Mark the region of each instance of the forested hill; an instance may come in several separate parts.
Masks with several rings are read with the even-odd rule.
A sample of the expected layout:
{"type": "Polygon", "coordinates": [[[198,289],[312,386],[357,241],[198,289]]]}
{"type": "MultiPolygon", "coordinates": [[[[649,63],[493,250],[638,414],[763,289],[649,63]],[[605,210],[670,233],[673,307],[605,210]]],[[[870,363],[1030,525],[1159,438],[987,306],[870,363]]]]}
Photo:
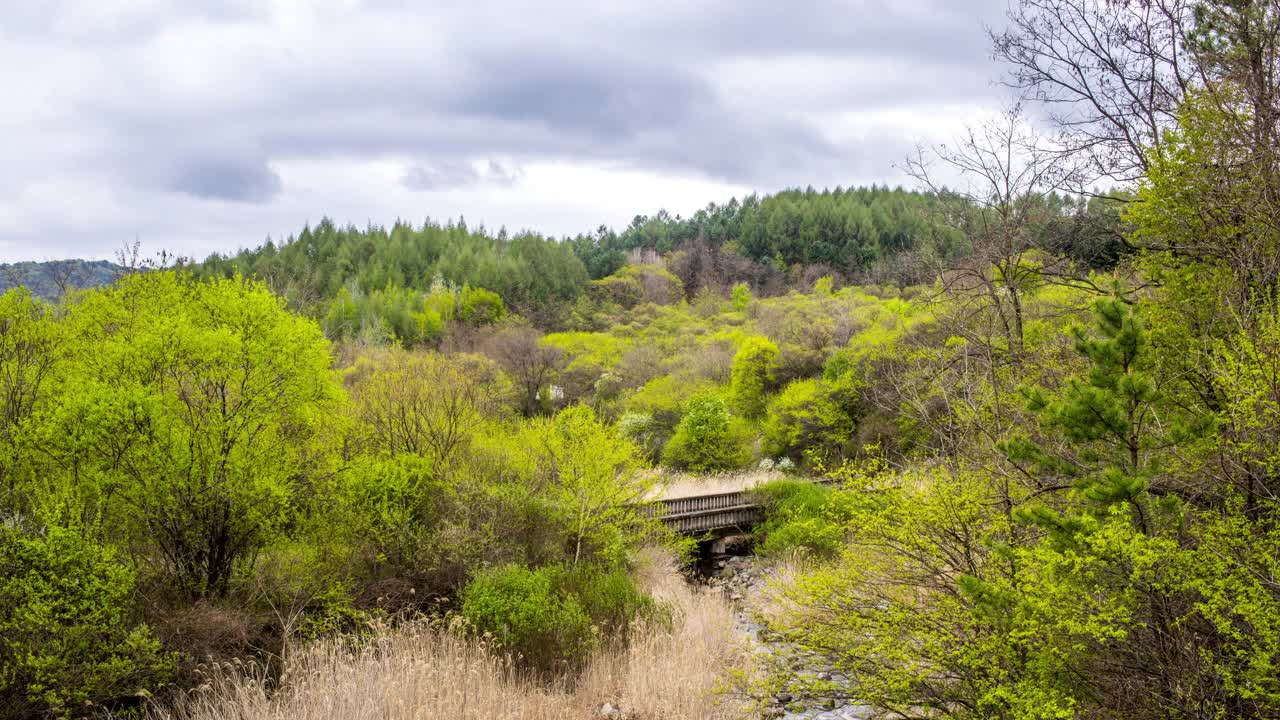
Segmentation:
{"type": "Polygon", "coordinates": [[[95,287],[110,283],[117,277],[122,268],[108,261],[59,260],[42,262],[24,262],[9,264],[0,264],[0,294],[13,287],[24,286],[37,296],[47,299],[58,299],[66,290],[95,287]]]}
{"type": "MultiPolygon", "coordinates": [[[[405,340],[430,338],[438,324],[423,307],[428,295],[446,288],[484,289],[498,294],[506,307],[549,329],[570,326],[571,310],[593,284],[618,272],[631,259],[662,265],[679,280],[683,293],[690,299],[705,289],[723,294],[740,282],[764,297],[811,285],[818,277],[831,276],[838,280],[912,283],[931,276],[939,266],[972,252],[965,228],[982,210],[947,197],[876,186],[855,189],[795,190],[710,204],[687,219],[661,211],[651,216],[639,215],[621,232],[606,227],[560,240],[532,232],[494,233],[459,222],[345,228],[326,220],[278,244],[272,242],[231,256],[212,255],[196,268],[198,275],[229,276],[238,273],[262,279],[301,310],[324,320],[331,335],[371,330],[405,340]]],[[[1038,198],[1044,220],[1035,226],[1038,247],[1074,259],[1082,267],[1110,267],[1121,253],[1117,203],[1103,200],[1083,201],[1052,195],[1038,198]]]]}

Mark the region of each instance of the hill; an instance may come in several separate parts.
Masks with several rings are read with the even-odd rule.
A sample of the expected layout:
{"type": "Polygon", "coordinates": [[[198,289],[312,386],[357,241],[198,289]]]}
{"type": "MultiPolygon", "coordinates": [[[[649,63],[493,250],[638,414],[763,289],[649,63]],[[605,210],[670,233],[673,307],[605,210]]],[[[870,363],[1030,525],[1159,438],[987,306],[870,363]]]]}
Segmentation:
{"type": "Polygon", "coordinates": [[[46,299],[57,299],[68,290],[97,287],[112,282],[124,268],[108,261],[92,261],[71,259],[40,262],[29,261],[10,264],[0,264],[0,294],[16,286],[23,286],[29,289],[33,295],[46,299]]]}

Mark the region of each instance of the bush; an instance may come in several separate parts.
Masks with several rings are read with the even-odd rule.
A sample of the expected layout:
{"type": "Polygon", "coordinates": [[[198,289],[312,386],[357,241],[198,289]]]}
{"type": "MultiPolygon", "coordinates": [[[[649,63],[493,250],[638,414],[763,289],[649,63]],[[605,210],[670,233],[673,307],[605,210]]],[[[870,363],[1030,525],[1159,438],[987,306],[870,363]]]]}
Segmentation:
{"type": "Polygon", "coordinates": [[[638,589],[628,573],[620,569],[606,569],[596,565],[580,565],[575,567],[547,566],[534,570],[518,565],[508,565],[477,576],[463,593],[462,614],[475,630],[491,635],[502,649],[519,655],[530,669],[543,672],[565,668],[575,669],[600,640],[626,640],[636,619],[661,618],[657,604],[638,589]]]}
{"type": "Polygon", "coordinates": [[[173,671],[173,659],[163,653],[147,626],[131,623],[129,604],[136,578],[128,568],[117,563],[109,550],[82,539],[78,533],[53,527],[42,533],[29,533],[10,527],[0,527],[0,717],[68,717],[94,712],[93,708],[139,695],[167,679],[173,671]]]}
{"type": "Polygon", "coordinates": [[[732,418],[724,401],[713,395],[701,395],[690,400],[675,433],[663,449],[663,462],[672,467],[702,472],[737,469],[747,464],[751,459],[750,434],[746,426],[732,418]]]}
{"type": "Polygon", "coordinates": [[[617,428],[620,435],[626,438],[643,450],[647,458],[655,460],[660,456],[661,452],[660,434],[653,417],[647,413],[627,412],[622,415],[617,424],[617,428]]]}
{"type": "Polygon", "coordinates": [[[752,491],[765,512],[765,521],[757,526],[755,533],[761,541],[758,547],[759,555],[776,556],[795,549],[803,549],[818,556],[829,557],[837,555],[844,545],[846,510],[841,504],[838,493],[834,493],[831,488],[805,480],[783,479],[761,484],[752,491]]]}
{"type": "Polygon", "coordinates": [[[734,357],[732,365],[732,393],[736,410],[745,416],[751,418],[759,417],[764,413],[767,394],[774,382],[779,356],[779,349],[775,343],[763,336],[748,337],[741,345],[734,357]]]}
{"type": "Polygon", "coordinates": [[[634,621],[638,618],[652,619],[657,616],[657,604],[648,596],[641,592],[627,572],[620,570],[604,571],[598,567],[580,566],[565,571],[559,578],[561,586],[577,598],[602,637],[624,639],[629,635],[634,621]]]}
{"type": "Polygon", "coordinates": [[[465,285],[459,294],[457,314],[460,320],[471,325],[491,325],[502,319],[505,314],[505,307],[501,298],[497,293],[481,288],[473,288],[465,285]]]}
{"type": "Polygon", "coordinates": [[[584,659],[595,643],[589,615],[576,597],[560,587],[561,569],[554,567],[533,570],[517,565],[508,565],[478,575],[463,592],[461,614],[476,631],[489,634],[500,647],[519,656],[530,669],[540,672],[549,672],[558,668],[576,665],[584,659]]]}
{"type": "Polygon", "coordinates": [[[677,302],[684,296],[684,288],[681,280],[663,267],[652,265],[626,265],[612,275],[592,283],[604,298],[626,309],[630,309],[642,303],[665,305],[677,302]]]}
{"type": "Polygon", "coordinates": [[[788,384],[770,403],[764,427],[765,447],[767,453],[776,456],[785,455],[794,460],[802,460],[811,448],[822,460],[836,460],[843,454],[845,444],[852,439],[856,424],[833,398],[830,389],[818,379],[805,379],[788,384]]]}

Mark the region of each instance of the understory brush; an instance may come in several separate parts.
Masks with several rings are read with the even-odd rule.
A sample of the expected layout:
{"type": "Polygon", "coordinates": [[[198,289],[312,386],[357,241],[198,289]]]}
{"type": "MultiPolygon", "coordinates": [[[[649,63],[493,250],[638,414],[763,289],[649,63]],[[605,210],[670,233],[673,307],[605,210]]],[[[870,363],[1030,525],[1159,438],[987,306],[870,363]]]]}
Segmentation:
{"type": "Polygon", "coordinates": [[[754,529],[758,540],[757,553],[767,557],[779,557],[796,551],[819,557],[834,557],[843,548],[846,534],[845,520],[849,513],[848,503],[842,493],[829,486],[802,479],[782,478],[758,485],[752,491],[764,511],[765,520],[754,529]]]}
{"type": "Polygon", "coordinates": [[[320,641],[290,656],[274,692],[259,671],[241,666],[223,666],[176,708],[152,711],[152,720],[274,720],[320,718],[335,720],[376,717],[391,720],[415,718],[451,718],[461,720],[592,718],[608,702],[629,718],[717,720],[744,716],[746,707],[717,692],[734,669],[744,667],[749,659],[735,630],[733,611],[721,597],[688,587],[671,558],[656,551],[646,553],[634,576],[641,590],[671,611],[670,622],[640,623],[626,644],[602,645],[589,654],[576,678],[562,676],[550,682],[535,682],[518,669],[513,657],[455,624],[420,622],[378,631],[365,640],[334,638],[320,641]]]}

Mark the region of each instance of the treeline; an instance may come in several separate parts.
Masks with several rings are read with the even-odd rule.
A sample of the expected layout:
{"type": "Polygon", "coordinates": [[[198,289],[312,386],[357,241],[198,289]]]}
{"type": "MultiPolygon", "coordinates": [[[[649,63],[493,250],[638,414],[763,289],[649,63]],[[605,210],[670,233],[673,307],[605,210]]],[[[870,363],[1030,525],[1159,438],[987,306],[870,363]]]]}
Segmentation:
{"type": "Polygon", "coordinates": [[[532,318],[551,320],[584,292],[589,279],[583,265],[569,246],[529,232],[510,237],[504,232],[491,234],[482,229],[470,230],[464,222],[441,224],[427,221],[417,228],[400,222],[389,228],[372,226],[368,228],[340,227],[326,220],[279,245],[269,241],[258,248],[227,257],[214,254],[193,269],[200,277],[229,277],[236,274],[263,279],[270,288],[304,310],[323,316],[327,305],[345,291],[348,297],[372,298],[380,293],[410,292],[416,302],[434,288],[471,286],[497,292],[509,306],[532,318]]]}
{"type": "MultiPolygon", "coordinates": [[[[726,296],[733,286],[744,282],[755,294],[766,297],[810,288],[821,276],[843,283],[872,280],[902,285],[927,281],[948,264],[972,254],[971,225],[982,222],[984,208],[963,198],[876,187],[843,190],[795,190],[710,205],[687,219],[662,213],[638,217],[621,233],[602,227],[594,233],[558,240],[531,233],[493,233],[458,222],[364,228],[340,227],[326,220],[277,245],[273,242],[230,256],[213,255],[193,268],[199,277],[257,277],[303,312],[322,321],[331,339],[440,345],[462,293],[483,290],[498,294],[502,307],[547,330],[585,329],[600,288],[633,282],[628,260],[662,267],[679,281],[678,292],[690,300],[704,291],[726,296]]],[[[1087,199],[1053,193],[1033,198],[1037,221],[1023,229],[1038,248],[1069,259],[1079,271],[1113,267],[1126,252],[1119,211],[1123,204],[1115,194],[1087,199]]]]}

